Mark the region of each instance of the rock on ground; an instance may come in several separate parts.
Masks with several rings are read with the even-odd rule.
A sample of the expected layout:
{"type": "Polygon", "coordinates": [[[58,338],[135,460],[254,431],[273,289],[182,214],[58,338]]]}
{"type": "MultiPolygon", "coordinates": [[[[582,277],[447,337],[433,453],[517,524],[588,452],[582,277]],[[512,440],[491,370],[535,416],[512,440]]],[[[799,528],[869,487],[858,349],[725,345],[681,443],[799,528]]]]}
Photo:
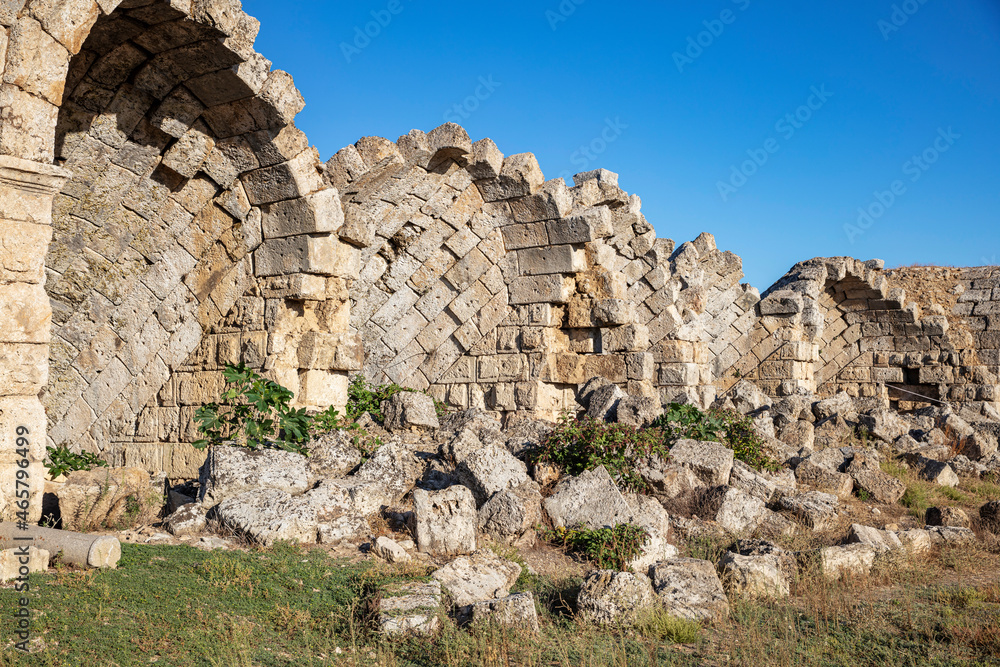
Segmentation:
{"type": "Polygon", "coordinates": [[[245,492],[226,499],[213,509],[214,516],[226,528],[264,546],[272,546],[278,539],[306,544],[315,543],[317,539],[318,525],[316,510],[306,499],[295,498],[278,489],[266,488],[245,492]]]}
{"type": "Polygon", "coordinates": [[[774,555],[745,556],[727,552],[720,561],[721,581],[730,595],[737,595],[744,598],[764,597],[781,598],[789,596],[789,582],[783,573],[778,557],[774,555]]]}
{"type": "Polygon", "coordinates": [[[405,549],[393,540],[385,536],[381,536],[377,538],[372,546],[372,551],[378,556],[389,563],[398,563],[407,562],[412,559],[405,549]]]}
{"type": "Polygon", "coordinates": [[[645,574],[609,570],[595,570],[588,574],[578,595],[577,602],[578,612],[583,619],[602,625],[628,625],[634,622],[639,614],[655,607],[655,594],[649,578],[645,574]]]}
{"type": "Polygon", "coordinates": [[[794,514],[799,521],[816,532],[824,531],[834,527],[839,517],[837,510],[839,506],[837,497],[832,495],[814,491],[781,498],[780,503],[781,508],[794,514]]]}
{"type": "Polygon", "coordinates": [[[381,495],[389,500],[386,504],[396,503],[413,488],[416,483],[423,475],[425,466],[405,445],[390,443],[379,448],[361,467],[353,478],[360,482],[374,482],[381,491],[381,495]]]}
{"type": "Polygon", "coordinates": [[[627,523],[631,515],[630,508],[613,480],[602,465],[575,477],[569,477],[560,481],[552,495],[544,500],[543,505],[555,527],[572,527],[579,524],[594,529],[614,526],[621,523],[627,523]]]}
{"type": "Polygon", "coordinates": [[[670,450],[671,462],[691,469],[706,486],[714,487],[728,484],[734,463],[734,454],[732,450],[714,442],[687,440],[680,440],[670,450]]]}
{"type": "Polygon", "coordinates": [[[966,513],[958,508],[947,507],[943,508],[933,507],[926,510],[925,521],[926,525],[931,526],[938,526],[964,528],[969,528],[971,524],[970,519],[966,513]]]}
{"type": "Polygon", "coordinates": [[[738,535],[751,533],[763,522],[767,511],[764,501],[753,497],[739,489],[727,486],[719,486],[707,493],[703,505],[711,511],[711,516],[702,518],[711,518],[723,528],[731,533],[738,535]]]}
{"type": "Polygon", "coordinates": [[[312,441],[309,446],[310,455],[307,461],[307,473],[310,484],[321,480],[342,477],[346,475],[359,465],[362,461],[361,453],[352,441],[352,436],[347,430],[335,430],[319,436],[312,441]]]}
{"type": "Polygon", "coordinates": [[[502,542],[511,543],[532,531],[535,526],[540,524],[542,519],[541,503],[542,498],[536,483],[531,480],[521,485],[498,493],[488,500],[478,511],[478,523],[481,531],[502,542]]]}
{"type": "Polygon", "coordinates": [[[833,472],[826,468],[815,464],[807,458],[800,463],[795,469],[796,482],[801,486],[837,496],[841,500],[846,500],[851,497],[854,486],[854,481],[850,475],[838,472],[833,472]]]}
{"type": "Polygon", "coordinates": [[[675,557],[678,552],[677,548],[669,543],[670,535],[670,523],[669,516],[664,508],[656,499],[646,496],[635,494],[625,494],[625,498],[631,513],[629,522],[646,530],[649,535],[647,542],[643,545],[641,552],[637,557],[628,563],[629,568],[637,572],[647,572],[651,566],[662,560],[675,557]]]}
{"type": "Polygon", "coordinates": [[[442,596],[440,583],[436,581],[425,583],[416,583],[394,584],[385,589],[379,602],[379,628],[382,633],[388,635],[398,635],[413,634],[428,635],[436,631],[440,623],[438,615],[440,611],[442,596]]]}
{"type": "Polygon", "coordinates": [[[884,504],[895,504],[905,492],[906,486],[899,480],[881,471],[877,462],[872,462],[871,459],[858,453],[847,467],[847,473],[852,477],[857,488],[864,491],[876,502],[884,504]]]}
{"type": "Polygon", "coordinates": [[[258,491],[266,489],[277,490],[289,495],[297,495],[306,491],[309,486],[309,476],[307,472],[307,457],[291,452],[272,449],[251,450],[243,447],[227,446],[211,446],[200,472],[200,500],[209,509],[230,498],[248,491],[258,491]]]}
{"type": "Polygon", "coordinates": [[[87,531],[105,527],[114,527],[124,519],[130,497],[140,507],[140,515],[128,519],[140,525],[155,517],[163,504],[162,490],[153,490],[149,473],[137,468],[96,468],[89,471],[75,471],[68,473],[64,483],[48,483],[48,487],[54,489],[58,501],[63,530],[87,531]]]}
{"type": "Polygon", "coordinates": [[[477,505],[481,505],[497,493],[523,484],[528,481],[527,469],[524,463],[513,456],[505,449],[495,445],[488,445],[470,454],[457,466],[457,474],[460,482],[471,489],[476,499],[477,505]]]}
{"type": "Polygon", "coordinates": [[[432,573],[432,578],[439,582],[449,594],[459,608],[465,608],[481,601],[502,599],[507,596],[521,574],[522,568],[518,564],[502,559],[490,550],[481,550],[467,556],[462,556],[432,573]]]}
{"type": "Polygon", "coordinates": [[[165,528],[174,536],[192,535],[204,532],[207,526],[205,506],[200,503],[190,503],[182,506],[164,520],[165,528]]]}
{"type": "Polygon", "coordinates": [[[540,629],[533,594],[529,592],[523,592],[495,600],[486,600],[472,604],[471,608],[470,619],[472,623],[480,622],[493,623],[507,626],[534,633],[538,633],[540,629]]]}
{"type": "Polygon", "coordinates": [[[827,547],[819,550],[821,572],[825,577],[833,579],[839,578],[844,575],[865,575],[869,573],[875,561],[876,552],[873,548],[865,544],[849,544],[845,545],[827,547]]]}
{"type": "MultiPolygon", "coordinates": [[[[21,575],[20,568],[25,564],[20,561],[25,557],[19,553],[20,549],[12,548],[0,550],[0,582],[6,582],[18,579],[21,575]]],[[[50,551],[41,549],[29,545],[26,565],[29,573],[44,572],[48,569],[50,558],[50,551]]]]}
{"type": "Polygon", "coordinates": [[[416,489],[413,493],[413,511],[414,533],[418,548],[422,552],[437,556],[448,556],[472,553],[477,549],[476,532],[478,520],[473,493],[467,488],[458,484],[443,491],[433,492],[416,489]]]}
{"type": "Polygon", "coordinates": [[[402,391],[383,402],[382,409],[385,416],[384,426],[390,430],[401,430],[416,427],[432,428],[436,429],[440,427],[433,399],[428,395],[416,392],[402,391]]]}
{"type": "Polygon", "coordinates": [[[687,558],[675,558],[658,563],[650,570],[653,586],[658,597],[668,613],[679,617],[697,621],[723,619],[729,616],[729,604],[713,562],[687,558]]]}

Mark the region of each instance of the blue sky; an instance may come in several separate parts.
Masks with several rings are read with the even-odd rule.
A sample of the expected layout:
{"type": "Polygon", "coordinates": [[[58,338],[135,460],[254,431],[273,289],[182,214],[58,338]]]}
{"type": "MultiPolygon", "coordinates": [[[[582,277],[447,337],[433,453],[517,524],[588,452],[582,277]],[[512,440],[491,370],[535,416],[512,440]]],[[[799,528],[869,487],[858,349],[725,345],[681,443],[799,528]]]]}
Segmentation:
{"type": "Polygon", "coordinates": [[[325,159],[366,134],[396,138],[414,128],[428,131],[450,119],[462,124],[474,140],[490,136],[505,154],[534,152],[548,179],[601,167],[620,173],[620,186],[643,199],[643,212],[661,236],[683,242],[709,230],[722,248],[741,255],[748,282],[763,290],[796,262],[816,256],[851,255],[862,259],[883,258],[889,266],[909,264],[971,265],[1000,264],[1000,3],[996,0],[852,0],[805,3],[720,0],[699,3],[572,0],[447,3],[412,0],[299,1],[285,3],[245,0],[244,10],[263,21],[257,49],[293,75],[308,104],[296,121],[325,159]]]}

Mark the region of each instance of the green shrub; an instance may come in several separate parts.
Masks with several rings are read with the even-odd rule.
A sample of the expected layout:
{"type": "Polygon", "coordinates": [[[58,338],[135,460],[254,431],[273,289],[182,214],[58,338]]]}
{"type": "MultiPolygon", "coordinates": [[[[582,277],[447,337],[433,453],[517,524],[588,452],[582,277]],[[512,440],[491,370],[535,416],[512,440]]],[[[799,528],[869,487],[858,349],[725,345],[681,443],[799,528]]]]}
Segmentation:
{"type": "Polygon", "coordinates": [[[626,491],[647,491],[647,483],[634,469],[635,460],[654,454],[664,459],[669,456],[668,447],[660,430],[656,428],[638,430],[628,425],[607,422],[589,417],[578,420],[564,415],[557,425],[529,456],[531,463],[547,463],[558,466],[572,476],[603,465],[611,476],[626,491]]]}
{"type": "Polygon", "coordinates": [[[568,529],[540,530],[542,538],[552,543],[560,545],[580,554],[590,560],[600,569],[612,569],[623,571],[628,570],[628,563],[641,554],[642,547],[649,541],[650,535],[644,528],[631,524],[619,524],[612,528],[590,529],[579,527],[568,529]]]}
{"type": "Polygon", "coordinates": [[[78,454],[71,451],[64,444],[56,447],[46,447],[47,457],[44,463],[50,475],[54,478],[66,473],[74,471],[90,470],[96,467],[108,467],[108,463],[92,453],[82,452],[78,454]]]}
{"type": "Polygon", "coordinates": [[[375,422],[381,425],[385,420],[385,416],[381,409],[382,402],[403,391],[410,391],[394,383],[390,384],[378,385],[369,384],[362,375],[358,374],[350,381],[348,389],[348,400],[346,408],[347,420],[354,421],[367,412],[375,422]]]}
{"type": "Polygon", "coordinates": [[[239,366],[227,366],[223,373],[226,385],[220,403],[212,403],[199,408],[195,415],[199,431],[205,437],[192,444],[200,449],[229,442],[252,449],[267,447],[308,455],[307,443],[313,421],[304,408],[294,409],[289,405],[294,395],[291,391],[240,364],[239,366]]]}
{"type": "Polygon", "coordinates": [[[732,410],[722,410],[712,409],[705,412],[692,405],[674,403],[668,405],[664,413],[654,421],[651,427],[662,431],[669,447],[683,439],[717,442],[733,450],[735,458],[758,470],[764,469],[775,470],[779,467],[763,451],[763,440],[756,432],[751,418],[732,410]]]}

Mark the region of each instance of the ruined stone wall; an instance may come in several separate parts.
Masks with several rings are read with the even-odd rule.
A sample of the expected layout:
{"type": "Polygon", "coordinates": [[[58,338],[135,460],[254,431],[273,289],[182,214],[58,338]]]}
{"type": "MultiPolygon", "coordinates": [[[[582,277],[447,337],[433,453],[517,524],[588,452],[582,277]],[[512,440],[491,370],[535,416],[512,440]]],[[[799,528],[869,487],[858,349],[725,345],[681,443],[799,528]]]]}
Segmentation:
{"type": "Polygon", "coordinates": [[[710,307],[735,309],[728,328],[757,298],[737,284],[742,275],[739,257],[718,251],[709,234],[675,249],[673,241],[658,238],[640,211],[641,201],[618,188],[617,175],[601,170],[577,175],[571,188],[561,179],[546,181],[531,153],[505,157],[488,138],[473,144],[464,129],[450,123],[427,134],[416,130],[394,142],[370,136],[339,152],[327,165],[327,178],[343,195],[347,233],[363,248],[360,258],[360,277],[351,292],[351,323],[364,340],[366,377],[373,382],[389,381],[427,392],[454,407],[482,407],[502,413],[525,409],[554,418],[563,410],[576,410],[578,386],[595,376],[603,376],[632,394],[709,404],[714,397],[709,340],[695,324],[710,307]]]}
{"type": "Polygon", "coordinates": [[[852,396],[883,397],[906,410],[945,400],[973,415],[996,409],[998,347],[992,285],[1000,271],[994,268],[882,270],[881,261],[862,262],[849,258],[819,258],[798,264],[765,294],[758,307],[759,318],[747,339],[737,345],[749,351],[734,366],[718,373],[720,389],[726,390],[741,377],[753,381],[771,396],[788,395],[800,387],[827,396],[844,390],[852,396]]]}
{"type": "MultiPolygon", "coordinates": [[[[190,477],[204,456],[186,444],[197,438],[192,417],[197,407],[218,397],[225,363],[244,362],[294,390],[301,405],[321,407],[346,402],[347,371],[361,366],[349,343],[345,248],[335,234],[343,221],[338,193],[323,182],[321,161],[292,120],[305,104],[288,74],[271,70],[270,62],[252,49],[259,23],[241,11],[238,3],[125,0],[105,13],[94,4],[89,29],[58,53],[67,63],[59,94],[51,157],[73,175],[54,199],[53,241],[46,258],[47,290],[53,308],[49,382],[43,394],[50,442],[101,453],[109,461],[190,477]]],[[[49,37],[39,8],[30,5],[21,12],[12,37],[42,43],[49,37]]]]}

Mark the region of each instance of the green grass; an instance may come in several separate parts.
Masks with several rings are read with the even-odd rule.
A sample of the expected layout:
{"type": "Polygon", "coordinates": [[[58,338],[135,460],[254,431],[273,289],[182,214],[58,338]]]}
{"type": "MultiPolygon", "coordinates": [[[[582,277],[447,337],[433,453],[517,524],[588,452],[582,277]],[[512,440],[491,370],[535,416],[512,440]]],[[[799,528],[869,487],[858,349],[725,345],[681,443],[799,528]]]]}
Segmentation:
{"type": "MultiPolygon", "coordinates": [[[[942,566],[893,575],[891,595],[869,582],[797,582],[794,599],[778,602],[734,603],[729,623],[709,628],[656,611],[641,618],[635,628],[602,628],[578,623],[573,615],[580,578],[522,577],[515,589],[533,592],[543,631],[538,636],[489,624],[462,629],[445,616],[437,636],[385,639],[372,631],[371,601],[390,583],[426,576],[429,568],[332,560],[324,551],[280,545],[271,550],[204,552],[189,548],[124,544],[117,571],[58,571],[32,577],[31,604],[36,653],[24,656],[7,644],[0,651],[0,665],[172,665],[197,666],[384,665],[388,666],[475,665],[557,665],[565,667],[728,664],[783,665],[987,665],[1000,651],[1000,585],[976,582],[948,587],[925,585],[942,566]]],[[[973,573],[996,570],[996,555],[968,553],[956,551],[954,569],[973,573]]],[[[1,608],[13,611],[18,593],[9,587],[0,589],[1,608]]]]}

